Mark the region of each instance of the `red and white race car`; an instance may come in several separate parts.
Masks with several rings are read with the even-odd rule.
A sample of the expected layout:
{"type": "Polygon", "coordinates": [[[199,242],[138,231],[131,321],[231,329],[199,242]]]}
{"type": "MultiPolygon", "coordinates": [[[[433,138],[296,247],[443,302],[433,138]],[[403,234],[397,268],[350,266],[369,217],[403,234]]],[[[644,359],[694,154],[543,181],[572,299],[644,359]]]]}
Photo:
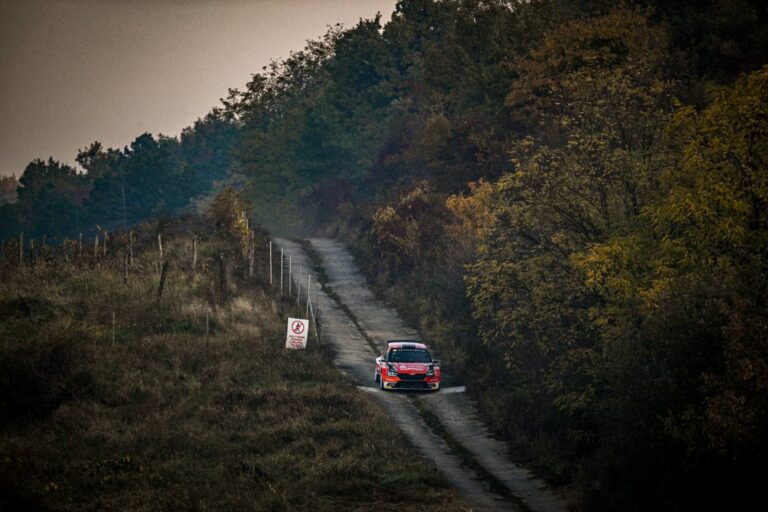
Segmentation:
{"type": "Polygon", "coordinates": [[[404,340],[387,341],[387,351],[377,358],[374,374],[374,379],[380,386],[381,390],[398,389],[409,389],[437,391],[440,387],[441,373],[438,361],[433,359],[425,344],[416,341],[404,340]]]}

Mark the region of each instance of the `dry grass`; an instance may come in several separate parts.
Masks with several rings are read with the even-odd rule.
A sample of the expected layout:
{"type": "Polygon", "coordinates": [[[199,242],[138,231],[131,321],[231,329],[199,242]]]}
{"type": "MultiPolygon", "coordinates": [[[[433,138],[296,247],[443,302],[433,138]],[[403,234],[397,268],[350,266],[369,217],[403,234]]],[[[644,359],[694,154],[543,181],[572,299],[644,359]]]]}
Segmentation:
{"type": "Polygon", "coordinates": [[[205,271],[194,278],[184,269],[189,255],[181,236],[168,244],[172,270],[160,305],[156,300],[157,279],[152,268],[152,252],[141,254],[126,287],[119,263],[103,261],[99,268],[70,266],[58,263],[38,264],[34,274],[4,266],[0,296],[0,484],[0,510],[353,510],[417,508],[424,510],[463,510],[454,493],[447,488],[435,468],[414,454],[385,415],[335,370],[323,348],[312,344],[306,352],[283,350],[283,320],[291,308],[255,282],[247,282],[232,271],[232,300],[223,304],[215,300],[213,274],[205,271]],[[205,310],[209,312],[212,337],[205,336],[205,310]],[[112,344],[112,311],[118,320],[112,344]]]}

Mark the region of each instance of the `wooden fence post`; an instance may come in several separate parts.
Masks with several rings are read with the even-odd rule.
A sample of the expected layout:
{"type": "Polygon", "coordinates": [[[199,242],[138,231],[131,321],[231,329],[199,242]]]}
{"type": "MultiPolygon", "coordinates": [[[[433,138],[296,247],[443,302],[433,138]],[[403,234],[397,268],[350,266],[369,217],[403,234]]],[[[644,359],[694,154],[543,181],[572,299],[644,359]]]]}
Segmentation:
{"type": "Polygon", "coordinates": [[[251,278],[253,277],[254,269],[255,247],[255,239],[254,232],[251,230],[249,238],[250,238],[249,243],[249,277],[251,278]]]}
{"type": "Polygon", "coordinates": [[[219,257],[219,284],[220,294],[222,302],[226,299],[227,295],[227,291],[226,270],[224,254],[220,252],[219,257]]]}
{"type": "MultiPolygon", "coordinates": [[[[316,311],[314,307],[311,302],[312,301],[308,301],[308,304],[310,304],[310,309],[311,317],[307,317],[311,320],[314,325],[314,332],[316,340],[317,341],[319,342],[319,337],[317,328],[316,311]]],[[[316,297],[317,299],[317,294],[316,297]]]]}
{"type": "Polygon", "coordinates": [[[301,292],[302,272],[302,265],[300,262],[299,267],[299,277],[297,283],[297,306],[299,307],[301,306],[300,301],[301,292]]]}
{"type": "Polygon", "coordinates": [[[158,268],[158,272],[162,272],[163,260],[163,252],[162,237],[160,233],[158,233],[158,249],[159,253],[158,268]]]}
{"type": "Polygon", "coordinates": [[[291,297],[292,285],[292,255],[289,254],[288,277],[287,275],[288,287],[288,295],[289,299],[291,297]]]}
{"type": "Polygon", "coordinates": [[[164,288],[165,283],[168,270],[168,262],[164,262],[161,269],[159,286],[158,289],[157,300],[159,304],[161,301],[162,295],[164,288]]]}
{"type": "Polygon", "coordinates": [[[193,238],[193,254],[192,271],[194,277],[196,275],[197,257],[197,238],[195,235],[193,238]]]}

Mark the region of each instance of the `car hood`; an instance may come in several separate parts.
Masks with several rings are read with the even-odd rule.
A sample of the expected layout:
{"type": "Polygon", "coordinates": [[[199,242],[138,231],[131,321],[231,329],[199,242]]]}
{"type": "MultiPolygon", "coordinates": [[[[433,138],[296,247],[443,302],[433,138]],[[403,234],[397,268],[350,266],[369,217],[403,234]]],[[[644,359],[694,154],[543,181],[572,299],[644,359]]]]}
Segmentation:
{"type": "Polygon", "coordinates": [[[426,373],[431,364],[425,363],[414,363],[410,362],[408,363],[390,363],[397,371],[399,373],[415,374],[426,373]]]}

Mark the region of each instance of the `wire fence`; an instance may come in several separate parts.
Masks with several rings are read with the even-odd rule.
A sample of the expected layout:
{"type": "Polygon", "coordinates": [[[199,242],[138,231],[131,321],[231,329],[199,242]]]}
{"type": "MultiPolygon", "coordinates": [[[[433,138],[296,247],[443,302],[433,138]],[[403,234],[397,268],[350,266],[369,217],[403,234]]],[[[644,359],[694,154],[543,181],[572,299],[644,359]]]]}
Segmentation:
{"type": "Polygon", "coordinates": [[[266,267],[268,272],[268,281],[271,287],[279,288],[281,297],[291,299],[295,297],[297,307],[300,311],[304,307],[305,318],[310,322],[310,326],[317,342],[319,343],[317,298],[321,288],[317,282],[314,288],[309,268],[305,269],[303,264],[294,265],[292,253],[286,251],[286,249],[270,240],[268,244],[269,263],[266,267]]]}
{"type": "MultiPolygon", "coordinates": [[[[109,232],[104,230],[87,237],[81,233],[77,238],[56,238],[26,239],[22,233],[18,238],[0,241],[0,263],[4,272],[34,272],[39,265],[65,265],[75,267],[85,272],[94,268],[108,267],[121,273],[126,286],[133,275],[152,273],[158,280],[158,301],[162,295],[170,249],[173,244],[188,244],[186,255],[190,261],[181,263],[194,277],[205,271],[219,273],[219,288],[226,288],[227,273],[232,269],[227,269],[224,255],[220,254],[218,258],[202,258],[199,249],[203,240],[196,235],[167,237],[160,231],[154,239],[146,233],[138,233],[132,230],[109,232]]],[[[280,299],[295,300],[295,312],[299,315],[303,312],[315,340],[319,342],[317,298],[321,288],[319,283],[313,282],[310,270],[301,263],[296,264],[294,254],[269,239],[262,249],[257,242],[265,239],[257,237],[255,232],[249,228],[241,261],[235,262],[247,280],[258,280],[279,294],[280,299]]],[[[179,265],[177,254],[174,265],[179,265]]]]}

